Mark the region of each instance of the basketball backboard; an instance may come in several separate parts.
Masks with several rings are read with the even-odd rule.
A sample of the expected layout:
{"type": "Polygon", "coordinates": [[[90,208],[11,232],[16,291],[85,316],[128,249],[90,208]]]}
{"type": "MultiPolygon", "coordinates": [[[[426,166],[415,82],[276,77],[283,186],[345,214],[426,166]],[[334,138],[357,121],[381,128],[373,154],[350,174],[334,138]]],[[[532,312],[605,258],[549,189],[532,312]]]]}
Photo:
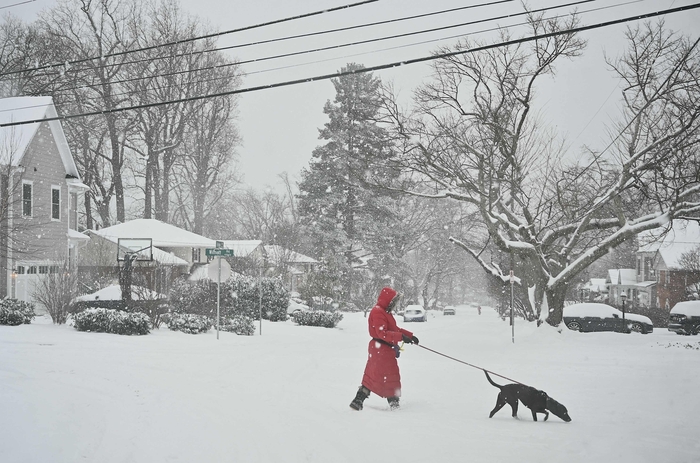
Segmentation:
{"type": "Polygon", "coordinates": [[[117,261],[124,261],[127,254],[136,254],[136,260],[143,261],[153,261],[152,242],[152,238],[118,238],[118,248],[117,261]]]}

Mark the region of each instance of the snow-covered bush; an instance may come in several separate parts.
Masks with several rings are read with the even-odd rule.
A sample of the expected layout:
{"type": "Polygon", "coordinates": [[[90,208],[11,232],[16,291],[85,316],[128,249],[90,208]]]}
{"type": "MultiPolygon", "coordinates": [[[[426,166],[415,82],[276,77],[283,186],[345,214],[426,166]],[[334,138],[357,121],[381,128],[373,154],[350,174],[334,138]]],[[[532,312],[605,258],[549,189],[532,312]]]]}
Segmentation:
{"type": "MultiPolygon", "coordinates": [[[[279,279],[273,278],[263,278],[261,282],[256,278],[238,275],[221,284],[220,295],[220,314],[222,318],[235,318],[243,316],[248,317],[254,320],[259,319],[260,310],[262,301],[262,318],[272,321],[283,321],[287,319],[287,309],[289,302],[289,293],[279,279]]],[[[203,315],[212,319],[216,319],[217,291],[217,284],[207,280],[202,280],[195,282],[190,282],[182,280],[173,285],[169,295],[171,311],[175,313],[203,315]]]]}
{"type": "Polygon", "coordinates": [[[255,328],[252,318],[243,315],[232,318],[221,319],[220,330],[234,333],[238,335],[243,335],[250,336],[254,334],[255,328]]]}
{"type": "Polygon", "coordinates": [[[298,312],[292,317],[294,322],[300,325],[311,326],[316,326],[330,328],[334,328],[342,320],[343,316],[341,313],[336,312],[314,311],[307,312],[298,312]]]}
{"type": "MultiPolygon", "coordinates": [[[[171,288],[169,294],[170,308],[171,312],[179,314],[194,314],[211,317],[216,315],[216,285],[208,280],[201,280],[192,282],[184,280],[177,280],[171,288]]],[[[222,291],[222,296],[224,295],[224,291],[222,291]]]]}
{"type": "Polygon", "coordinates": [[[124,335],[144,335],[149,333],[149,320],[148,316],[142,313],[130,313],[113,309],[97,308],[91,308],[78,313],[73,316],[74,323],[74,327],[79,331],[101,332],[124,335]]]}
{"type": "Polygon", "coordinates": [[[168,317],[167,324],[170,330],[179,331],[190,334],[197,334],[207,332],[213,325],[212,320],[207,316],[196,314],[189,314],[173,313],[168,317]]]}
{"type": "Polygon", "coordinates": [[[14,326],[31,323],[35,316],[35,305],[27,302],[15,299],[7,298],[0,300],[0,325],[9,325],[14,326]]]}

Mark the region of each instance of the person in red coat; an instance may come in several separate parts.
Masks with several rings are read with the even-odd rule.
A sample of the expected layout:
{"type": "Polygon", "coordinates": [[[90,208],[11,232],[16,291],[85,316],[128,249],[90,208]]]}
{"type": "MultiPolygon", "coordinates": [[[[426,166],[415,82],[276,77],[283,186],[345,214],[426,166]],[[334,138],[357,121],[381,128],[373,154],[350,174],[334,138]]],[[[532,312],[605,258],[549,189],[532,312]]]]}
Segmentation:
{"type": "Polygon", "coordinates": [[[401,394],[401,386],[399,369],[397,361],[399,350],[398,344],[402,341],[406,343],[418,344],[419,340],[409,331],[398,327],[391,311],[398,306],[401,294],[389,287],[384,287],[380,292],[377,303],[370,312],[368,320],[368,326],[371,339],[368,346],[368,357],[361,385],[355,397],[349,406],[355,410],[362,410],[364,400],[373,392],[379,396],[387,399],[392,410],[399,409],[399,398],[401,394]]]}

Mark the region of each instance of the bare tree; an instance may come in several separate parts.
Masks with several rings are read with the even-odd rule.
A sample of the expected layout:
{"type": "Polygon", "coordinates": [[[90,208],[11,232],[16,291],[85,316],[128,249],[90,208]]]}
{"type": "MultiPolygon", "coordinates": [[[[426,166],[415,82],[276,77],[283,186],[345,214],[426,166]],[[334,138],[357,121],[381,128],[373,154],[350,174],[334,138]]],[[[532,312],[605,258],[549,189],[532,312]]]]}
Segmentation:
{"type": "Polygon", "coordinates": [[[533,114],[536,84],[541,77],[553,73],[556,60],[580,55],[585,43],[566,31],[577,23],[574,17],[565,22],[530,17],[531,33],[560,32],[552,37],[512,46],[502,46],[471,54],[467,42],[456,48],[466,52],[437,62],[433,81],[416,92],[417,111],[408,118],[399,116],[394,103],[386,104],[405,143],[405,153],[399,161],[407,171],[435,188],[435,194],[412,193],[434,198],[448,198],[468,204],[480,213],[485,237],[479,246],[454,237],[450,239],[476,258],[487,272],[508,282],[510,270],[486,259],[483,252],[492,245],[508,256],[517,281],[530,296],[525,300],[539,320],[558,326],[568,286],[578,274],[598,259],[642,231],[658,227],[680,214],[700,215],[699,157],[697,147],[700,106],[698,49],[686,39],[665,31],[662,27],[645,26],[628,31],[629,49],[616,63],[616,71],[627,84],[622,96],[627,110],[611,151],[595,153],[568,166],[556,160],[563,154],[559,145],[537,126],[533,114]]]}
{"type": "MultiPolygon", "coordinates": [[[[122,173],[125,160],[125,140],[134,123],[129,112],[111,112],[120,106],[129,105],[131,94],[122,91],[123,87],[116,83],[124,74],[125,64],[129,57],[121,52],[133,48],[136,41],[132,29],[126,27],[129,18],[140,17],[139,2],[132,0],[60,0],[55,7],[40,14],[38,27],[54,53],[52,61],[65,62],[80,60],[79,64],[47,72],[44,78],[55,79],[54,95],[58,106],[65,110],[71,109],[95,111],[102,111],[99,121],[104,128],[105,143],[99,144],[101,150],[97,153],[105,162],[104,166],[109,169],[108,175],[92,178],[93,198],[106,206],[97,210],[104,212],[114,198],[116,206],[116,220],[122,223],[125,219],[125,197],[122,173]]],[[[110,225],[112,220],[109,216],[101,215],[102,225],[110,225]]],[[[84,152],[78,148],[78,154],[84,152]]]]}
{"type": "Polygon", "coordinates": [[[49,273],[40,278],[35,289],[33,296],[35,300],[46,308],[54,324],[64,324],[70,311],[73,301],[77,294],[78,272],[68,266],[68,262],[64,261],[62,265],[51,267],[49,273]]]}

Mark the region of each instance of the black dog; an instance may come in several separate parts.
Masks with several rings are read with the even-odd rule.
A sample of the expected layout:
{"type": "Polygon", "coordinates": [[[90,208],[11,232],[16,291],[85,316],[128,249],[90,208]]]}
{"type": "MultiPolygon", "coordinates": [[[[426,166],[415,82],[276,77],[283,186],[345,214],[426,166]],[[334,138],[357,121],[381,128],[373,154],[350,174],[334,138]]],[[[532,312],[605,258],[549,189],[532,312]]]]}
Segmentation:
{"type": "Polygon", "coordinates": [[[548,419],[550,411],[556,416],[567,422],[571,421],[566,407],[548,396],[545,392],[526,385],[518,384],[499,385],[492,381],[488,373],[484,370],[488,381],[494,386],[500,389],[497,399],[496,405],[490,413],[489,418],[493,417],[506,403],[510,405],[512,409],[512,416],[517,419],[518,400],[531,410],[534,421],[537,421],[537,413],[541,413],[545,415],[544,421],[548,419]]]}

